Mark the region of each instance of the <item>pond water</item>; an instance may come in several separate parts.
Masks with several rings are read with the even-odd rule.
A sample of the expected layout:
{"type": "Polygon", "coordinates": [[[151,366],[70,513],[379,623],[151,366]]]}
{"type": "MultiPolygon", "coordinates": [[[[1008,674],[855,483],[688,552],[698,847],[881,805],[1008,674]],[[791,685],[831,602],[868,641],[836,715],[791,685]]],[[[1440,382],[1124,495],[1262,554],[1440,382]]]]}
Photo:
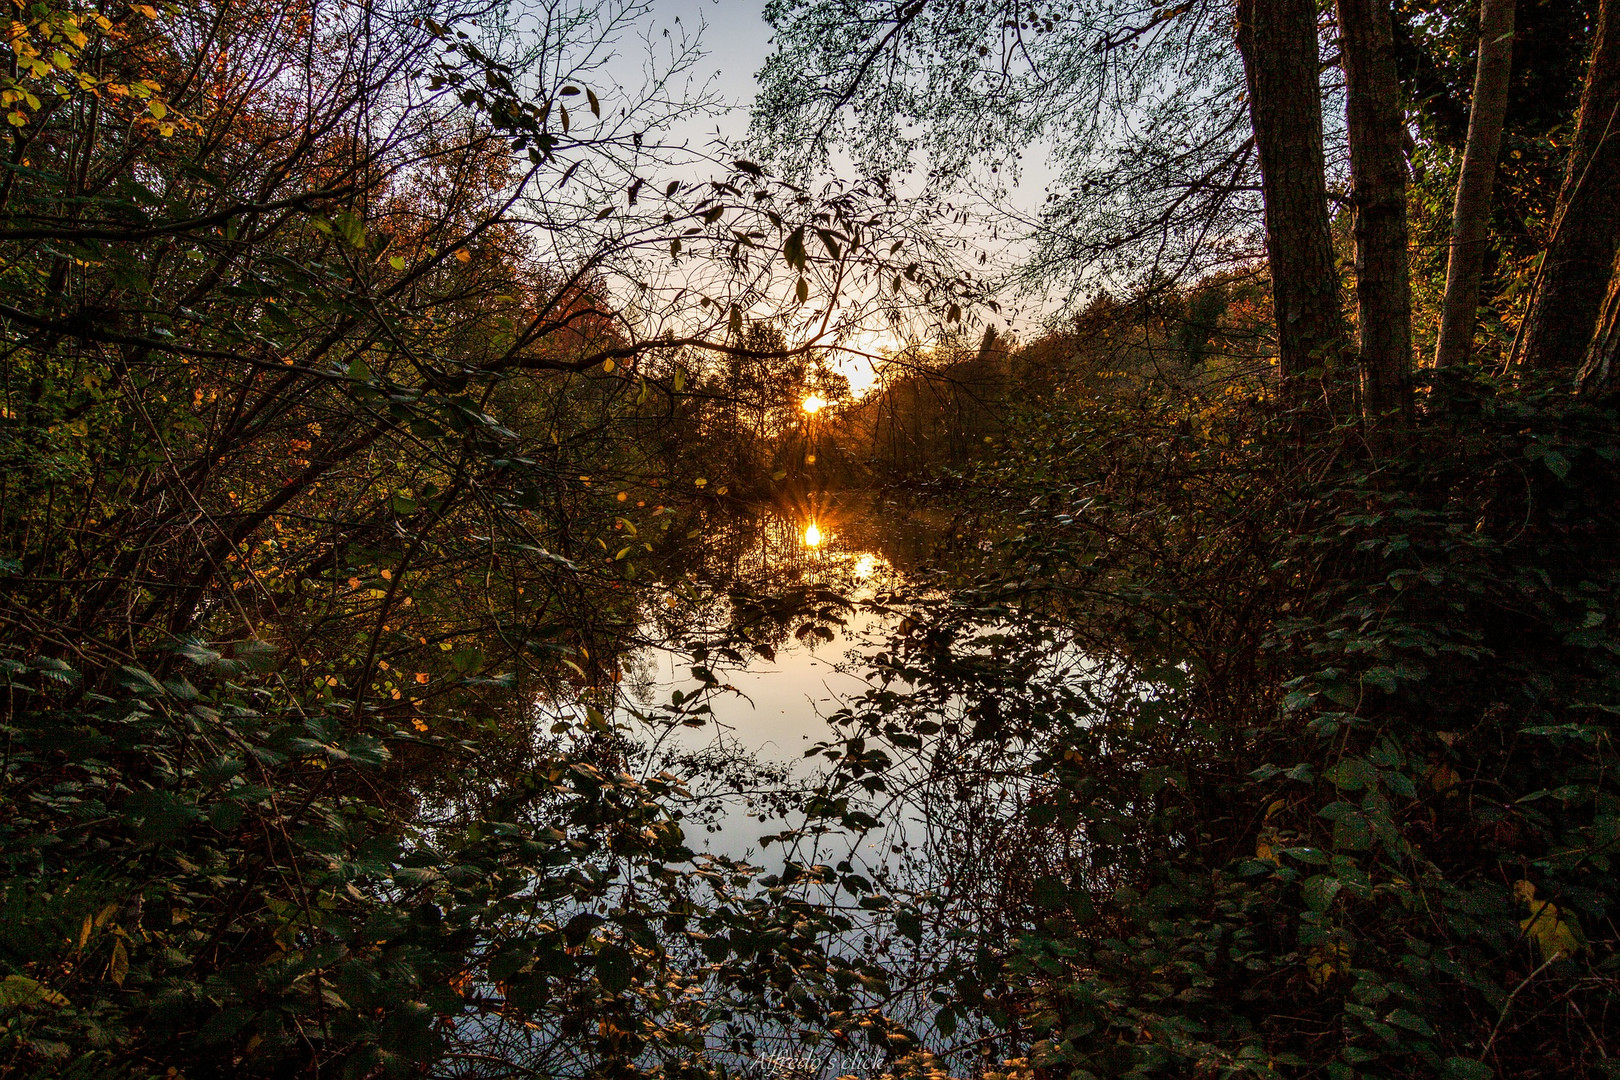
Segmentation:
{"type": "MultiPolygon", "coordinates": [[[[694,850],[759,863],[765,857],[759,838],[784,826],[771,812],[783,792],[801,788],[816,777],[821,759],[806,760],[805,751],[835,734],[826,717],[870,688],[862,657],[887,641],[902,616],[880,604],[924,573],[949,519],[895,500],[862,495],[822,496],[812,505],[759,508],[711,524],[716,534],[705,572],[716,582],[743,583],[764,593],[785,588],[839,596],[848,602],[833,619],[815,621],[821,632],[780,635],[774,645],[708,664],[721,685],[704,699],[709,711],[702,727],[649,728],[649,736],[666,752],[746,763],[757,768],[757,785],[749,784],[753,773],[732,771],[730,793],[722,783],[708,786],[699,827],[688,829],[688,843],[694,850]]],[[[620,722],[643,716],[678,692],[685,698],[702,693],[705,683],[693,677],[689,655],[650,644],[626,657],[620,722]]],[[[708,616],[715,627],[734,614],[722,603],[708,616]]]]}
{"type": "MultiPolygon", "coordinates": [[[[908,939],[838,882],[828,883],[817,900],[848,913],[852,927],[826,944],[834,954],[876,957],[896,973],[896,989],[882,1004],[890,1015],[949,1053],[988,1053],[990,1028],[935,1030],[935,1010],[925,991],[939,971],[978,960],[964,953],[967,929],[1004,914],[1001,892],[1019,888],[1007,871],[1028,877],[1036,844],[1056,860],[1073,854],[1030,831],[1019,814],[1039,782],[1029,764],[1038,749],[1029,738],[999,739],[990,721],[1028,722],[1030,711],[1059,713],[1109,672],[1079,652],[1071,636],[1037,618],[1009,620],[1004,609],[932,605],[982,557],[979,537],[959,538],[950,514],[854,492],[743,511],[712,511],[693,531],[700,558],[671,566],[664,589],[680,601],[646,608],[638,645],[619,656],[614,721],[647,748],[641,768],[683,776],[692,792],[682,823],[688,848],[779,872],[787,851],[763,838],[797,832],[793,859],[863,876],[891,897],[937,897],[926,927],[908,939]],[[914,660],[944,657],[955,667],[931,682],[924,669],[886,667],[890,716],[921,735],[911,752],[886,743],[893,784],[877,795],[855,794],[881,824],[867,832],[806,829],[802,799],[832,766],[809,748],[856,735],[858,724],[839,730],[828,719],[864,697],[880,679],[878,653],[914,660]],[[952,627],[947,647],[924,646],[936,623],[952,627]],[[694,660],[692,642],[711,642],[706,658],[694,660]]],[[[738,1075],[824,1077],[876,1074],[881,1063],[818,1045],[781,1016],[738,1018],[768,1051],[727,1059],[738,1075]]]]}

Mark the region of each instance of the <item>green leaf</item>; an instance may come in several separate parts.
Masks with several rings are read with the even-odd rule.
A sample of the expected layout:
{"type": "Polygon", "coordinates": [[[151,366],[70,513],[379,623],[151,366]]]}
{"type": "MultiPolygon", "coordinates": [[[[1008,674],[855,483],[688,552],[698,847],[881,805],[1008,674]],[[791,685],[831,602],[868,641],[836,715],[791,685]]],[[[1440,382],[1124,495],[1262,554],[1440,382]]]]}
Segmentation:
{"type": "Polygon", "coordinates": [[[1346,758],[1337,763],[1324,773],[1324,778],[1343,790],[1352,791],[1376,786],[1377,770],[1366,760],[1359,758],[1346,758]]]}
{"type": "Polygon", "coordinates": [[[1433,1037],[1435,1033],[1429,1023],[1419,1016],[1405,1009],[1394,1009],[1385,1019],[1389,1023],[1424,1036],[1433,1037]]]}
{"type": "Polygon", "coordinates": [[[596,957],[596,971],[598,981],[605,991],[616,994],[622,992],[630,986],[632,980],[633,962],[629,952],[620,945],[610,944],[603,947],[596,957]]]}
{"type": "Polygon", "coordinates": [[[1361,851],[1371,846],[1372,838],[1371,830],[1366,821],[1360,814],[1347,814],[1334,822],[1334,846],[1337,851],[1361,851]]]}
{"type": "Polygon", "coordinates": [[[1496,1074],[1493,1069],[1479,1061],[1459,1056],[1446,1058],[1443,1067],[1442,1077],[1446,1080],[1494,1080],[1496,1074]]]}
{"type": "Polygon", "coordinates": [[[343,744],[343,750],[353,763],[366,766],[379,767],[385,764],[392,758],[387,748],[380,740],[368,735],[360,735],[343,744]]]}
{"type": "Polygon", "coordinates": [[[451,656],[451,661],[459,673],[467,674],[482,668],[486,661],[485,654],[477,648],[467,647],[455,651],[451,656]]]}
{"type": "Polygon", "coordinates": [[[1397,687],[1397,673],[1394,669],[1383,666],[1371,668],[1363,674],[1362,679],[1364,684],[1373,686],[1387,693],[1394,693],[1397,687]]]}
{"type": "Polygon", "coordinates": [[[335,216],[333,223],[339,235],[351,246],[357,249],[363,249],[366,245],[366,232],[362,219],[351,212],[343,211],[335,216]]]}
{"type": "Polygon", "coordinates": [[[233,659],[245,669],[261,673],[268,673],[275,668],[276,648],[270,642],[255,638],[237,642],[232,649],[233,659]]]}
{"type": "Polygon", "coordinates": [[[1037,879],[1032,891],[1032,898],[1038,906],[1048,908],[1058,908],[1065,904],[1068,890],[1064,882],[1057,878],[1048,876],[1037,879]]]}
{"type": "Polygon", "coordinates": [[[65,996],[26,976],[14,974],[0,979],[0,1008],[12,1008],[48,1005],[55,1007],[65,1007],[70,1003],[65,996]]]}
{"type": "Polygon", "coordinates": [[[118,677],[120,684],[138,694],[148,694],[164,696],[168,693],[165,687],[153,676],[141,668],[131,665],[120,665],[118,677]]]}
{"type": "Polygon", "coordinates": [[[1303,885],[1302,894],[1307,907],[1314,911],[1321,912],[1326,911],[1343,887],[1336,876],[1321,874],[1308,878],[1303,885]]]}

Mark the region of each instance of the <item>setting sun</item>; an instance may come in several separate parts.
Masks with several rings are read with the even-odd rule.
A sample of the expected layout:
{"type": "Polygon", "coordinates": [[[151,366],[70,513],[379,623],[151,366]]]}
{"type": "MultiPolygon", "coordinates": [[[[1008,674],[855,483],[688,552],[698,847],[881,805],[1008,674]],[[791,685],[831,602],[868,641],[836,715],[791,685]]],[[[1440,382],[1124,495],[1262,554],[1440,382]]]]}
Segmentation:
{"type": "Polygon", "coordinates": [[[812,548],[817,547],[823,542],[823,535],[816,523],[811,522],[807,527],[804,533],[803,541],[805,545],[812,548]]]}
{"type": "Polygon", "coordinates": [[[801,407],[806,414],[814,415],[826,406],[827,402],[817,394],[812,393],[803,400],[801,407]]]}

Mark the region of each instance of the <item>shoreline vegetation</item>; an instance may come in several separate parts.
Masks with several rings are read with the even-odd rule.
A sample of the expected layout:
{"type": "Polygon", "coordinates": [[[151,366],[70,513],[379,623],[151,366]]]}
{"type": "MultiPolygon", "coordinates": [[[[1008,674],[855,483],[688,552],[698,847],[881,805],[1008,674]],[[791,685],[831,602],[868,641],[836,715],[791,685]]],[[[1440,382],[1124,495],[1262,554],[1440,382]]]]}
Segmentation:
{"type": "Polygon", "coordinates": [[[0,659],[0,1077],[147,1077],[922,1078],[1610,1078],[1620,1075],[1620,795],[1613,734],[1620,709],[1620,273],[1620,12],[1607,0],[1174,4],[775,0],[748,146],[703,154],[666,136],[713,104],[689,93],[704,53],[647,0],[450,7],[427,1],[94,5],[14,4],[0,89],[0,659]],[[842,698],[796,770],[719,735],[731,674],[810,646],[837,651],[866,688],[842,698]],[[1039,209],[1007,206],[1019,156],[1044,146],[1054,176],[1039,209]],[[696,850],[738,804],[761,836],[750,862],[696,850]],[[877,340],[896,341],[859,395],[840,369],[839,342],[877,340]],[[638,697],[646,651],[673,658],[680,685],[638,697]],[[647,54],[641,83],[615,82],[628,54],[647,54]],[[1009,327],[1015,307],[1041,303],[1052,317],[1009,327]]]}

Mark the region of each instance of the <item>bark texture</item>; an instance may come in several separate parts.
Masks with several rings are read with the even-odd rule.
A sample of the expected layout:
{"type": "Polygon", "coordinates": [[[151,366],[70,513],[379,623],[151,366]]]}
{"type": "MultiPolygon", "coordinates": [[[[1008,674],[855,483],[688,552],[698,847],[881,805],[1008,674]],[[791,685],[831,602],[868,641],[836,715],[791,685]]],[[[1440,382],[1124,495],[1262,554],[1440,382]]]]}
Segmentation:
{"type": "Polygon", "coordinates": [[[1336,0],[1341,39],[1341,65],[1345,76],[1353,203],[1359,344],[1363,409],[1368,418],[1406,422],[1411,406],[1411,304],[1406,197],[1407,175],[1404,148],[1404,111],[1395,61],[1391,13],[1388,0],[1336,0]]]}
{"type": "Polygon", "coordinates": [[[1580,388],[1586,392],[1607,392],[1620,384],[1620,322],[1620,266],[1611,277],[1596,329],[1579,377],[1580,388]]]}
{"type": "Polygon", "coordinates": [[[1434,361],[1437,369],[1465,362],[1471,355],[1487,244],[1493,192],[1510,84],[1516,0],[1482,0],[1480,20],[1481,29],[1463,161],[1456,191],[1440,330],[1434,361]]]}
{"type": "Polygon", "coordinates": [[[1554,233],[1543,259],[1540,285],[1526,323],[1522,352],[1523,362],[1531,368],[1573,371],[1584,359],[1596,327],[1620,238],[1620,85],[1620,0],[1602,0],[1599,6],[1592,50],[1585,78],[1576,133],[1559,199],[1554,233]]]}
{"type": "Polygon", "coordinates": [[[1284,401],[1297,405],[1318,396],[1320,379],[1333,373],[1343,346],[1344,332],[1332,247],[1325,182],[1315,0],[1238,0],[1236,35],[1245,70],[1251,119],[1261,171],[1267,246],[1270,266],[1284,401]]]}

